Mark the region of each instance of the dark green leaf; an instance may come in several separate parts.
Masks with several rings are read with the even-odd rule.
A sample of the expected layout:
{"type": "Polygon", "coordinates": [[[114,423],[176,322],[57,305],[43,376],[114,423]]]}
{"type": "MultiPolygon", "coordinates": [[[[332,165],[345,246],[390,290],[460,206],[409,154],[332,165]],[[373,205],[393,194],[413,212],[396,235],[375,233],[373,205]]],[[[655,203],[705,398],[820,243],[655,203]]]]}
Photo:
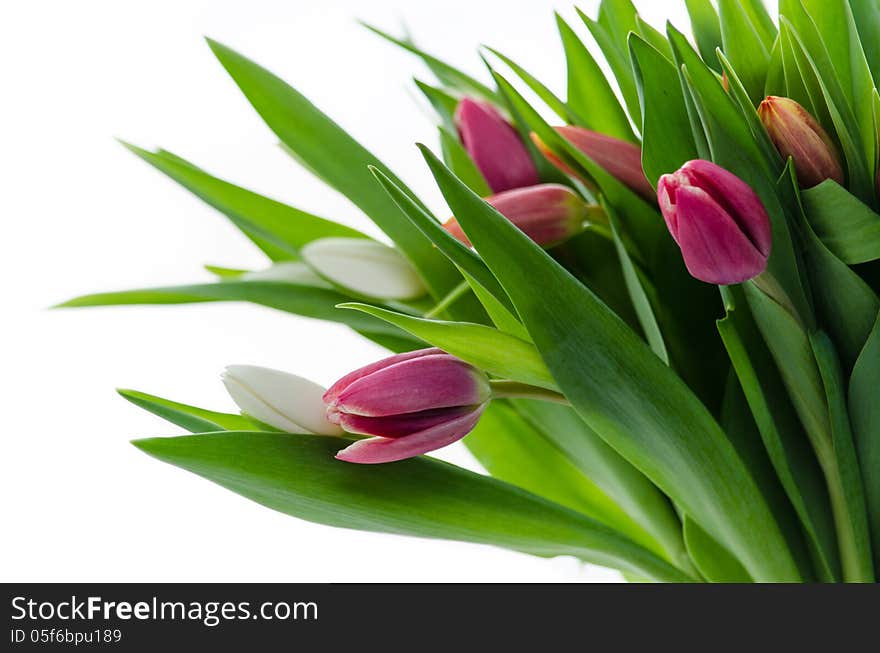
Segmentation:
{"type": "Polygon", "coordinates": [[[807,217],[816,234],[828,249],[845,263],[854,264],[880,259],[880,216],[834,181],[827,180],[814,187],[803,191],[801,195],[807,217]]]}
{"type": "Polygon", "coordinates": [[[880,401],[878,401],[878,388],[880,388],[880,313],[877,318],[870,336],[855,366],[849,382],[849,391],[848,404],[863,481],[872,537],[875,568],[880,570],[880,401]]]}
{"type": "Polygon", "coordinates": [[[334,526],[380,532],[490,544],[542,556],[573,555],[593,563],[619,568],[663,581],[688,581],[689,577],[635,543],[590,518],[502,482],[431,459],[420,458],[383,465],[357,465],[334,460],[334,453],[350,442],[333,437],[253,432],[229,432],[138,440],[133,444],[153,457],[196,474],[270,508],[306,520],[334,526]]]}
{"type": "Polygon", "coordinates": [[[736,305],[731,299],[727,305],[727,315],[717,325],[771,462],[803,526],[820,579],[829,582],[840,578],[840,567],[837,558],[837,547],[829,502],[821,470],[809,447],[804,446],[805,436],[772,359],[752,319],[744,299],[738,294],[736,305]]]}

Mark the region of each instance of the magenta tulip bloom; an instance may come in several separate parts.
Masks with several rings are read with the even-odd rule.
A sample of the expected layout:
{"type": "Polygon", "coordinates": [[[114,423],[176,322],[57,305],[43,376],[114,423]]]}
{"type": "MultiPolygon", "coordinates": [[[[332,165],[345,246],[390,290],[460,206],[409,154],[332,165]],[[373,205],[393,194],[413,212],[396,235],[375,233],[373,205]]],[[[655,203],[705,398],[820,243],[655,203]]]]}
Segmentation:
{"type": "Polygon", "coordinates": [[[464,437],[473,429],[491,397],[488,379],[483,372],[438,349],[431,348],[392,356],[352,372],[335,383],[324,395],[328,419],[351,433],[378,436],[357,441],[337,454],[337,458],[348,462],[372,464],[390,462],[412,457],[446,446],[464,437]]]}
{"type": "Polygon", "coordinates": [[[739,283],[757,276],[765,270],[771,247],[771,227],[768,215],[758,195],[741,179],[718,165],[706,160],[691,160],[674,173],[663,175],[658,182],[658,201],[669,231],[681,249],[686,266],[691,275],[706,282],[721,285],[739,283]]]}
{"type": "MultiPolygon", "coordinates": [[[[549,247],[562,242],[582,231],[589,216],[588,205],[568,187],[557,184],[541,184],[507,191],[486,198],[486,201],[538,244],[549,247]]],[[[466,245],[471,245],[454,216],[443,225],[446,230],[466,245]]]]}
{"type": "Polygon", "coordinates": [[[493,193],[536,184],[539,182],[538,172],[529,152],[516,131],[492,105],[465,98],[458,105],[455,112],[455,120],[463,145],[482,174],[493,193]]]}
{"type": "MultiPolygon", "coordinates": [[[[636,144],[576,126],[565,125],[554,128],[557,132],[604,170],[641,196],[653,202],[656,196],[654,190],[644,174],[641,161],[641,148],[636,144]]],[[[565,173],[574,176],[579,176],[547,146],[537,135],[533,133],[532,140],[548,160],[565,173]]]]}

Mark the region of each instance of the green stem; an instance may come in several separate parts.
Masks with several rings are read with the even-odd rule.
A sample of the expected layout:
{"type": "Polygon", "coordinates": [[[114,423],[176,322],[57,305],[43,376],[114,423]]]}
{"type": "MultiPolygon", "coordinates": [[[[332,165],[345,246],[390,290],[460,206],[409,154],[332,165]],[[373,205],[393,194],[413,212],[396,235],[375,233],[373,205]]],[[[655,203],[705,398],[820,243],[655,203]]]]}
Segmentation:
{"type": "Polygon", "coordinates": [[[506,380],[490,380],[490,385],[493,392],[493,398],[524,398],[541,400],[570,406],[569,402],[564,395],[551,390],[514,381],[506,380]]]}
{"type": "Polygon", "coordinates": [[[422,316],[429,319],[436,317],[442,313],[470,290],[470,287],[467,281],[463,281],[454,288],[431,309],[422,316]]]}
{"type": "Polygon", "coordinates": [[[854,525],[854,520],[859,519],[860,515],[853,515],[847,498],[840,468],[836,461],[831,461],[827,464],[822,464],[828,488],[843,572],[845,582],[856,583],[871,583],[875,581],[872,563],[863,553],[858,543],[858,537],[854,525]]]}

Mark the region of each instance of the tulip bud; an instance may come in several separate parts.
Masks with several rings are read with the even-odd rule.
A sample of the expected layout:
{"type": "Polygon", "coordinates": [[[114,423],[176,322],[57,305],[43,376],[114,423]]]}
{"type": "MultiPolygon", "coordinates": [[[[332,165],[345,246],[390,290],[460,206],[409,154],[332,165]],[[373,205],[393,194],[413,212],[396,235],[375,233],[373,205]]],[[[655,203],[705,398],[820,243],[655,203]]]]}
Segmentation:
{"type": "Polygon", "coordinates": [[[234,365],[226,368],[222,380],[228,392],[242,412],[264,423],[287,432],[326,435],[340,435],[343,430],[328,420],[322,398],[324,388],[306,379],[284,372],[262,367],[246,365],[234,365]]]}
{"type": "Polygon", "coordinates": [[[739,283],[752,278],[765,271],[771,247],[771,228],[768,215],[759,197],[743,180],[710,161],[692,159],[675,173],[663,175],[658,182],[658,201],[669,231],[681,249],[685,264],[691,275],[706,282],[721,285],[739,283]]]}
{"type": "Polygon", "coordinates": [[[797,102],[789,98],[774,96],[767,96],[758,107],[758,114],[776,148],[784,158],[792,157],[799,183],[802,188],[810,188],[827,179],[832,179],[839,183],[844,182],[844,172],[834,143],[822,126],[797,102]]]}
{"type": "MultiPolygon", "coordinates": [[[[582,231],[589,216],[589,207],[579,196],[566,186],[555,184],[542,184],[506,191],[486,198],[487,202],[491,205],[539,245],[550,247],[564,241],[582,231]]],[[[467,246],[471,245],[454,216],[443,225],[448,232],[467,246]]]]}
{"type": "Polygon", "coordinates": [[[313,241],[304,246],[300,252],[304,261],[319,274],[332,282],[357,294],[381,299],[402,300],[414,299],[426,294],[426,287],[413,266],[398,250],[373,240],[358,238],[326,238],[313,241]]]}
{"type": "Polygon", "coordinates": [[[538,172],[529,152],[516,131],[501,115],[495,108],[488,104],[465,98],[458,105],[455,112],[455,120],[462,143],[477,167],[494,193],[540,183],[538,172]]]}
{"type": "MultiPolygon", "coordinates": [[[[638,194],[653,203],[656,197],[653,189],[644,174],[641,161],[641,148],[633,143],[575,126],[560,126],[555,128],[557,132],[604,170],[638,194]]],[[[565,173],[576,177],[580,177],[553,152],[537,135],[533,133],[532,140],[548,160],[565,173]]]]}
{"type": "Polygon", "coordinates": [[[378,436],[358,441],[338,453],[336,458],[349,462],[368,464],[390,462],[416,456],[448,445],[464,437],[473,429],[491,396],[489,381],[483,372],[440,350],[431,348],[392,356],[350,373],[335,383],[324,395],[328,419],[351,433],[378,436]]]}

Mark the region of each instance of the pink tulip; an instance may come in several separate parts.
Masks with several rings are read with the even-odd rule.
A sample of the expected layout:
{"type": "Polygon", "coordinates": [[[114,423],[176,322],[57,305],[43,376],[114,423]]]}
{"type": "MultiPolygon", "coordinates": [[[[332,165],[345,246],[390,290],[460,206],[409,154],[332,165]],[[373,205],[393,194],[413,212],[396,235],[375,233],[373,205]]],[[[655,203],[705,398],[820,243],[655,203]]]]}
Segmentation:
{"type": "Polygon", "coordinates": [[[455,112],[455,120],[462,143],[491,189],[495,193],[515,188],[533,185],[539,182],[538,172],[529,152],[516,131],[492,105],[465,98],[458,105],[455,112]]]}
{"type": "MultiPolygon", "coordinates": [[[[580,127],[567,125],[556,127],[556,131],[572,144],[576,148],[588,156],[591,160],[633,191],[651,202],[655,201],[655,192],[644,174],[641,162],[641,149],[638,145],[580,127]]],[[[537,135],[533,133],[532,140],[548,160],[565,173],[574,176],[579,176],[547,146],[537,135]]]]}
{"type": "Polygon", "coordinates": [[[705,282],[721,285],[739,283],[757,276],[765,270],[771,247],[771,225],[766,211],[759,197],[743,180],[710,161],[692,159],[675,173],[663,175],[659,180],[657,193],[660,207],[668,228],[681,250],[687,268],[692,276],[705,282]]]}
{"type": "Polygon", "coordinates": [[[352,372],[335,383],[324,395],[328,419],[350,433],[377,436],[355,442],[337,454],[336,458],[349,462],[370,464],[390,462],[412,457],[446,446],[464,437],[474,428],[491,396],[488,378],[481,371],[438,349],[431,348],[392,356],[352,372]]]}
{"type": "MultiPolygon", "coordinates": [[[[588,205],[568,187],[556,184],[540,184],[533,186],[506,191],[486,198],[486,201],[538,244],[548,247],[562,242],[582,231],[588,218],[588,205]]],[[[442,226],[463,244],[472,245],[453,216],[442,226]]]]}

